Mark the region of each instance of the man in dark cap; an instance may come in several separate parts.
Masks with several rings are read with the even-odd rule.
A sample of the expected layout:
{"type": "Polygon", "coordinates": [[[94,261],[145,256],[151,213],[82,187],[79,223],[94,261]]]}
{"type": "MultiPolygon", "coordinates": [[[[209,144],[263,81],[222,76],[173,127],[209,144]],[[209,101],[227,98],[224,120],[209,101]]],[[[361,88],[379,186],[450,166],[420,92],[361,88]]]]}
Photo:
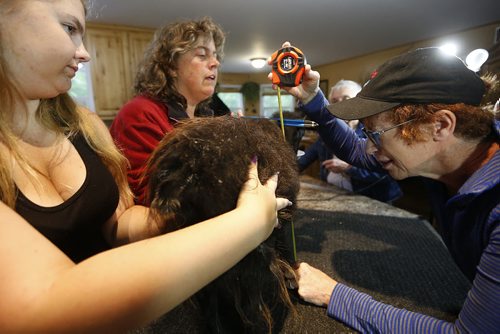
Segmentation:
{"type": "Polygon", "coordinates": [[[373,72],[370,79],[356,97],[330,106],[318,87],[319,74],[307,65],[302,85],[287,89],[303,103],[302,108],[312,120],[318,123],[321,137],[337,156],[353,165],[374,170],[384,170],[397,180],[415,176],[422,176],[431,179],[434,187],[433,198],[434,211],[442,238],[459,268],[472,283],[472,287],[455,323],[447,322],[377,302],[369,296],[336,281],[308,264],[302,263],[297,271],[298,294],[305,300],[327,308],[327,314],[361,332],[397,332],[440,333],[449,332],[498,333],[500,328],[500,200],[500,166],[499,135],[500,123],[493,112],[478,107],[486,90],[483,81],[458,58],[444,53],[437,48],[423,48],[401,55],[386,62],[373,72]],[[359,119],[363,122],[367,139],[361,139],[341,120],[359,119]]]}

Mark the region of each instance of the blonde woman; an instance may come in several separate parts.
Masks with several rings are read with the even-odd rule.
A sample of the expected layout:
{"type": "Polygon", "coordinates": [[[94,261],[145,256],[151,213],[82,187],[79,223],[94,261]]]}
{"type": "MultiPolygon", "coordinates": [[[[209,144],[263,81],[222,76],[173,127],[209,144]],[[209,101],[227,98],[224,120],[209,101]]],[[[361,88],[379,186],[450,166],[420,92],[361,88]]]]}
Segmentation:
{"type": "Polygon", "coordinates": [[[232,211],[183,230],[110,249],[109,245],[142,239],[156,235],[156,227],[147,224],[147,209],[132,205],[124,171],[124,162],[102,122],[93,114],[77,108],[67,94],[79,63],[90,61],[82,42],[85,26],[85,3],[80,0],[5,0],[0,3],[0,201],[0,295],[0,332],[122,332],[145,324],[167,312],[232,266],[269,236],[277,219],[276,210],[288,205],[288,199],[275,199],[276,176],[264,186],[257,179],[256,161],[251,164],[249,180],[244,185],[236,206],[232,211]]]}

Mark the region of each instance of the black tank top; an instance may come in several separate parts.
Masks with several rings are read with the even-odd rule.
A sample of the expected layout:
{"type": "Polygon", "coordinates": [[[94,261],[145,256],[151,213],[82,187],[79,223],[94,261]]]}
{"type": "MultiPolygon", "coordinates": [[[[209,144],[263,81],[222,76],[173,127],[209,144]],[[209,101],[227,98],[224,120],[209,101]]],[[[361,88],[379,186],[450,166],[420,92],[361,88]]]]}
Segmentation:
{"type": "Polygon", "coordinates": [[[52,207],[43,207],[29,201],[19,189],[16,204],[16,211],[74,261],[79,262],[91,256],[110,248],[103,236],[102,229],[103,224],[115,213],[119,200],[119,193],[117,185],[111,173],[99,157],[90,147],[81,135],[76,135],[71,141],[82,159],[86,167],[86,178],[80,189],[66,201],[59,205],[52,207]]]}

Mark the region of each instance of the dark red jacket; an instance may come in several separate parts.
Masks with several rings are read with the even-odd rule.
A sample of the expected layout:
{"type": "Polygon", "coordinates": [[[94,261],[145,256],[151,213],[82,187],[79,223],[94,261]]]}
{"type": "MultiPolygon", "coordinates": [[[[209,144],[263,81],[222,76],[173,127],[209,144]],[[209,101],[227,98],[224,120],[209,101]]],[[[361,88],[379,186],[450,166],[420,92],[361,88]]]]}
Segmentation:
{"type": "Polygon", "coordinates": [[[142,179],[146,162],[151,154],[165,134],[173,130],[175,124],[178,120],[187,118],[188,116],[185,111],[176,109],[159,102],[143,96],[136,96],[123,106],[115,118],[110,128],[110,132],[116,144],[122,151],[131,164],[128,170],[128,182],[135,196],[135,202],[142,205],[146,204],[146,186],[148,181],[146,176],[142,179]]]}

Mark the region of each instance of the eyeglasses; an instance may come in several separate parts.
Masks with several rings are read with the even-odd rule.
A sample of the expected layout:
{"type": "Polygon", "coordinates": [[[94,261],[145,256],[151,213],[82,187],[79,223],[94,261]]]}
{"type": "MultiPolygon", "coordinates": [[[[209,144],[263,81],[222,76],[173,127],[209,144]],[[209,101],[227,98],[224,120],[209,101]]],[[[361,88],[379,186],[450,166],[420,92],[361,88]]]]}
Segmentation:
{"type": "Polygon", "coordinates": [[[390,130],[394,129],[403,125],[411,122],[416,119],[411,119],[409,120],[404,122],[385,129],[378,131],[371,131],[364,128],[362,130],[365,135],[368,139],[372,141],[375,146],[380,147],[380,136],[384,133],[390,130]]]}

